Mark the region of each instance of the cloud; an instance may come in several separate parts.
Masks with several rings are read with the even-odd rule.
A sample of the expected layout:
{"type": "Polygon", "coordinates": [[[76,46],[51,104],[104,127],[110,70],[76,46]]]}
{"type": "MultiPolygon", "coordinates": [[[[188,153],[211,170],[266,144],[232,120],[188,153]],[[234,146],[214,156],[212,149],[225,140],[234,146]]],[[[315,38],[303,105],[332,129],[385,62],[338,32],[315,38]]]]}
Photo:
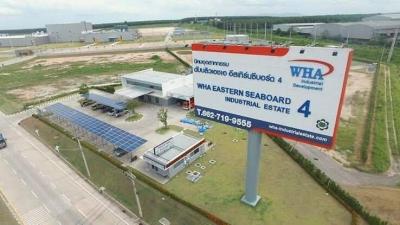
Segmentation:
{"type": "Polygon", "coordinates": [[[6,7],[0,7],[0,17],[11,16],[21,15],[23,13],[20,10],[12,8],[6,7]]]}

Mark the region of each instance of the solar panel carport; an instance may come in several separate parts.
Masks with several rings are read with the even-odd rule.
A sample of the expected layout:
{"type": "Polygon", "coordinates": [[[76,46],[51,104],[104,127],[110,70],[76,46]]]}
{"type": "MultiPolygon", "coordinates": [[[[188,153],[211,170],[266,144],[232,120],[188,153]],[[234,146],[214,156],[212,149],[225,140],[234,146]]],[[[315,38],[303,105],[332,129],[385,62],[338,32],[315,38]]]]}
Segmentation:
{"type": "Polygon", "coordinates": [[[119,100],[112,99],[96,94],[90,93],[85,96],[86,100],[87,99],[94,101],[99,104],[111,107],[117,110],[122,110],[126,109],[126,102],[119,100]]]}
{"type": "Polygon", "coordinates": [[[60,103],[56,103],[56,104],[46,107],[46,110],[52,113],[56,116],[76,125],[93,134],[100,137],[110,143],[114,146],[121,149],[126,152],[131,152],[135,150],[146,142],[146,140],[111,125],[81,112],[64,105],[60,103]]]}

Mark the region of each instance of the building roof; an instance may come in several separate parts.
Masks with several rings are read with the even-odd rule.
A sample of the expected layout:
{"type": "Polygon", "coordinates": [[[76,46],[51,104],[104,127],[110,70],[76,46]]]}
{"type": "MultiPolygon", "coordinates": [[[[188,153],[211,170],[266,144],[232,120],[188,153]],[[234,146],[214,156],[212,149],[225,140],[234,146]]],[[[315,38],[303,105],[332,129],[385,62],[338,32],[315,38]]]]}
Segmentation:
{"type": "Polygon", "coordinates": [[[116,90],[115,94],[128,98],[136,98],[150,93],[154,91],[154,90],[149,89],[137,86],[135,86],[128,88],[124,88],[116,90]]]}
{"type": "Polygon", "coordinates": [[[400,28],[400,21],[387,21],[381,20],[383,21],[367,21],[355,22],[337,23],[332,23],[322,24],[319,26],[323,26],[336,25],[345,27],[350,26],[361,25],[368,26],[374,29],[393,29],[400,28]]]}
{"type": "Polygon", "coordinates": [[[122,77],[129,79],[134,79],[134,80],[146,82],[151,83],[158,85],[162,85],[164,83],[177,79],[183,78],[183,76],[181,75],[170,73],[155,71],[152,69],[146,69],[148,70],[144,70],[128,74],[123,75],[122,77]]]}
{"type": "Polygon", "coordinates": [[[166,165],[183,154],[193,146],[203,141],[205,139],[198,139],[183,133],[179,133],[178,135],[174,136],[155,147],[149,150],[145,154],[145,156],[150,158],[155,161],[165,166],[166,165]]]}
{"type": "Polygon", "coordinates": [[[400,13],[390,13],[386,14],[381,14],[377,15],[364,18],[362,19],[365,21],[373,20],[378,18],[379,19],[397,20],[400,20],[400,13]]]}

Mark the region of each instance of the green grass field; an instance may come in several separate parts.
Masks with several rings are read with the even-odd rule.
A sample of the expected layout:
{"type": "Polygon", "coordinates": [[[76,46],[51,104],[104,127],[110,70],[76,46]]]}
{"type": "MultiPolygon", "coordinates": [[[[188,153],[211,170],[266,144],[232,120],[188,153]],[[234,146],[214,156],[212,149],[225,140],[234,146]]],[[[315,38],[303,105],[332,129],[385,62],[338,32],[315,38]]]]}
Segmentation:
{"type": "Polygon", "coordinates": [[[15,96],[7,93],[8,91],[19,88],[27,88],[37,85],[54,85],[59,84],[61,88],[63,86],[63,82],[72,79],[82,79],[82,83],[89,77],[94,77],[102,75],[113,75],[125,72],[130,72],[153,68],[159,71],[178,73],[184,70],[184,67],[178,61],[170,62],[165,62],[161,60],[153,60],[153,61],[145,63],[114,62],[106,63],[86,63],[82,62],[68,63],[52,66],[44,66],[36,65],[31,68],[23,68],[31,62],[27,62],[8,66],[0,69],[0,110],[6,113],[12,113],[22,109],[24,101],[15,97],[15,96]]]}
{"type": "Polygon", "coordinates": [[[384,69],[382,66],[379,72],[377,93],[376,98],[377,96],[374,121],[375,125],[374,129],[372,133],[373,137],[372,158],[372,163],[373,169],[379,172],[383,172],[387,170],[390,166],[390,159],[388,147],[387,142],[386,123],[385,118],[387,103],[385,100],[385,84],[384,69]]]}
{"type": "MultiPolygon", "coordinates": [[[[140,200],[145,221],[151,224],[159,224],[158,220],[165,216],[172,224],[206,225],[211,224],[207,219],[190,209],[182,205],[169,197],[150,187],[142,181],[136,179],[135,183],[140,200]]],[[[85,148],[83,149],[91,174],[90,180],[99,187],[104,186],[107,192],[137,215],[138,215],[138,208],[134,196],[132,184],[128,178],[123,174],[122,170],[118,168],[100,156],[85,148]]],[[[81,155],[77,143],[63,134],[37,119],[31,117],[21,122],[21,125],[29,132],[35,136],[35,129],[39,130],[40,136],[39,140],[45,144],[50,148],[54,149],[56,145],[60,146],[60,154],[78,170],[82,174],[87,177],[87,175],[81,155]]]]}
{"type": "Polygon", "coordinates": [[[18,223],[11,213],[9,209],[6,205],[2,200],[0,197],[0,224],[9,225],[18,225],[18,223]]]}
{"type": "Polygon", "coordinates": [[[264,135],[261,162],[259,192],[263,199],[255,209],[241,203],[240,199],[244,192],[244,177],[246,157],[246,135],[244,131],[218,124],[211,123],[215,126],[206,133],[206,138],[213,141],[216,145],[214,149],[210,151],[197,161],[208,168],[203,170],[193,165],[185,170],[196,170],[202,173],[203,177],[196,183],[192,183],[186,180],[184,170],[165,185],[169,190],[186,200],[203,208],[207,208],[214,214],[232,224],[243,224],[256,225],[275,224],[318,225],[339,224],[343,225],[351,224],[351,214],[339,203],[332,197],[326,194],[325,190],[321,187],[285,153],[268,138],[264,135]],[[217,160],[216,164],[212,165],[207,162],[212,159],[217,160]],[[239,139],[236,144],[232,139],[239,139]]]}
{"type": "MultiPolygon", "coordinates": [[[[393,116],[395,124],[394,127],[396,131],[397,140],[400,141],[400,69],[399,65],[392,64],[390,65],[391,79],[392,92],[393,100],[393,116]]],[[[397,148],[392,149],[394,154],[400,155],[400,146],[397,146],[397,148]]]]}

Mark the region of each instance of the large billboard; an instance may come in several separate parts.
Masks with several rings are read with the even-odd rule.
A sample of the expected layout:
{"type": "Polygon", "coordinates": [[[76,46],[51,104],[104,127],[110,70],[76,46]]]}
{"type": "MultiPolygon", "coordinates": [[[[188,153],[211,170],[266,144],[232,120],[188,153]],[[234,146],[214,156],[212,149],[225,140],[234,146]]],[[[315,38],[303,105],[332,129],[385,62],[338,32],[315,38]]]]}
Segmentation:
{"type": "Polygon", "coordinates": [[[301,47],[294,46],[288,47],[254,46],[214,44],[192,44],[193,56],[195,111],[197,116],[247,130],[253,129],[270,134],[328,148],[333,146],[343,101],[348,74],[351,63],[352,49],[344,48],[301,47]]]}

